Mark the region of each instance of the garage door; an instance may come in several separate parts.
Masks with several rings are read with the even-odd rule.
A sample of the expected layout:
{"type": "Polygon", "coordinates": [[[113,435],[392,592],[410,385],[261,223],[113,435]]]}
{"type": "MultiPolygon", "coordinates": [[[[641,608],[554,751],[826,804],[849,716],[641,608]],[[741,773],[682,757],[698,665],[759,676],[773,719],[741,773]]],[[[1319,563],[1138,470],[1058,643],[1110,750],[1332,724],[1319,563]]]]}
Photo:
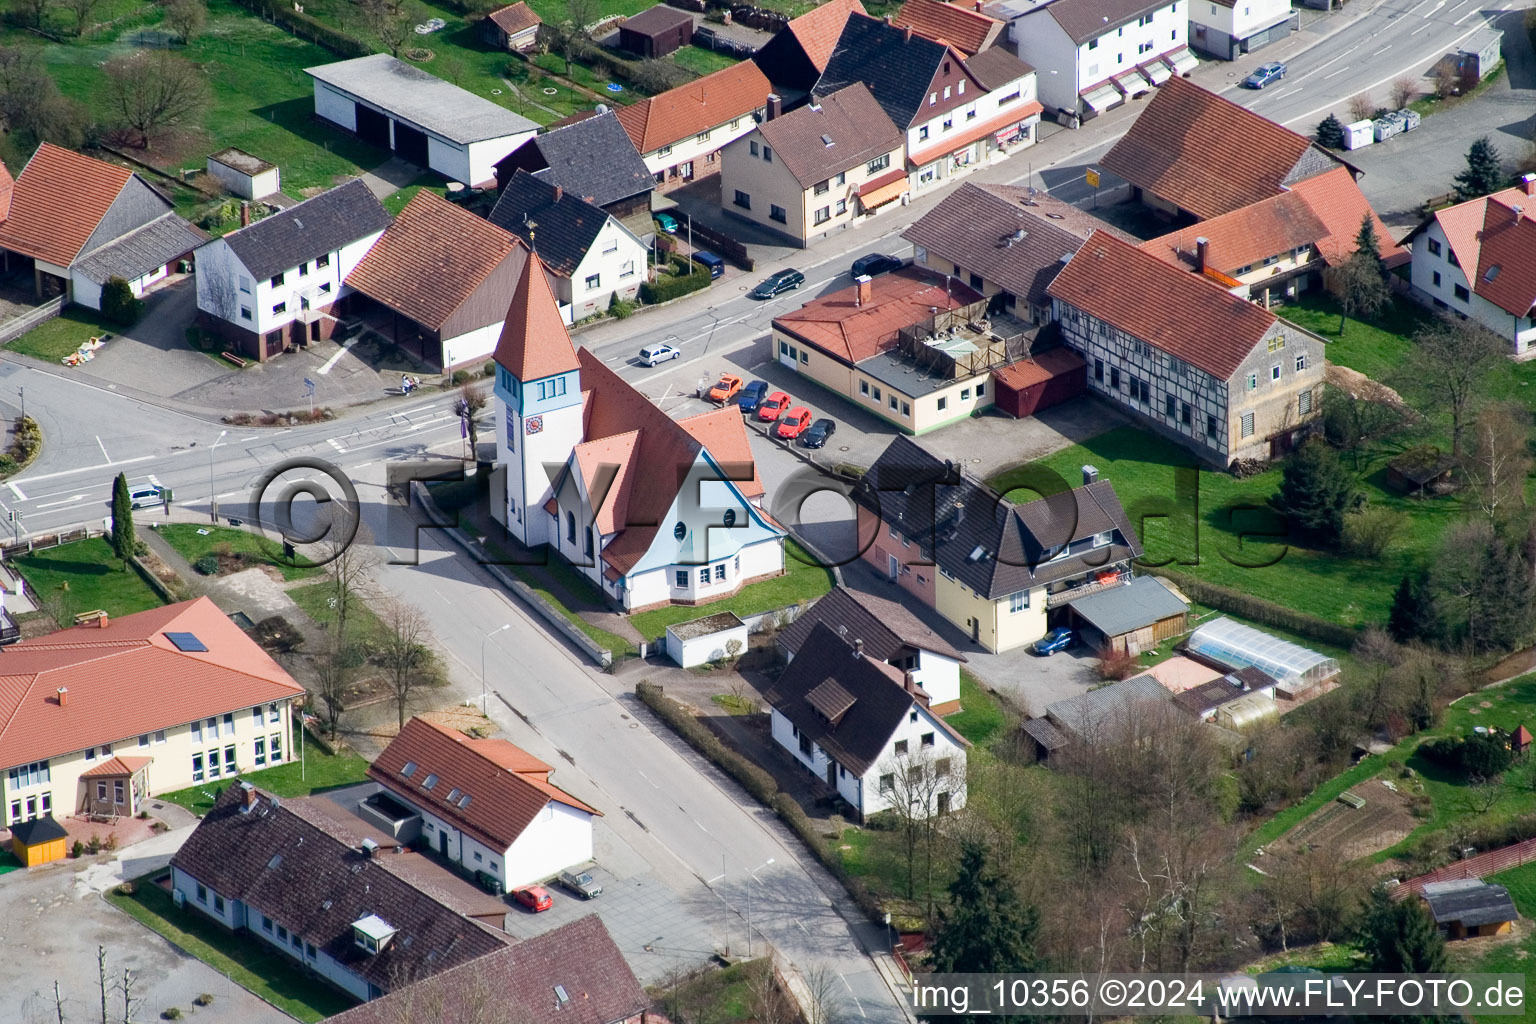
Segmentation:
{"type": "Polygon", "coordinates": [[[358,136],[364,141],[387,150],[390,146],[389,121],[385,115],[369,107],[355,103],[355,120],[358,136]]]}
{"type": "Polygon", "coordinates": [[[421,131],[397,122],[395,128],[395,149],[400,157],[424,169],[428,167],[428,140],[426,135],[421,131]]]}

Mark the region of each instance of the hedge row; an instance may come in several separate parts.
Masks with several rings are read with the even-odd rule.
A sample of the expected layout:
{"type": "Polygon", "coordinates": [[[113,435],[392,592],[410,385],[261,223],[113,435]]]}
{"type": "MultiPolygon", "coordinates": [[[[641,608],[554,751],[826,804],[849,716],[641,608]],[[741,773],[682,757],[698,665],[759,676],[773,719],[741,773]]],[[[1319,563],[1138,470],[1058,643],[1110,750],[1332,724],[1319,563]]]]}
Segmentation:
{"type": "Polygon", "coordinates": [[[1291,609],[1271,601],[1174,571],[1159,568],[1146,570],[1151,574],[1162,577],[1175,584],[1189,599],[1261,624],[1277,627],[1334,647],[1350,649],[1359,638],[1359,630],[1291,609]]]}
{"type": "Polygon", "coordinates": [[[343,57],[358,57],[374,53],[374,47],[351,35],[295,10],[292,4],[282,5],[273,0],[235,0],[235,2],[300,38],[306,39],[343,57]]]}
{"type": "Polygon", "coordinates": [[[707,288],[711,280],[709,271],[702,266],[678,257],[674,262],[674,267],[688,272],[675,275],[657,274],[655,280],[642,283],[639,290],[639,296],[642,302],[649,304],[658,304],[707,288]]]}

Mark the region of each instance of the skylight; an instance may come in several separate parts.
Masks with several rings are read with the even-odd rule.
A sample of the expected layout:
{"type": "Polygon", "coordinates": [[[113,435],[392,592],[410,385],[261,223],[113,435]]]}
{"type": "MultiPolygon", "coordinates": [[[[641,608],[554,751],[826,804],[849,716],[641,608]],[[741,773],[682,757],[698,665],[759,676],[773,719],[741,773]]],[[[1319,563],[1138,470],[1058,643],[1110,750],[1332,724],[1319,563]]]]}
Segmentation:
{"type": "Polygon", "coordinates": [[[196,635],[188,632],[166,632],[164,636],[181,652],[207,652],[208,648],[196,635]]]}
{"type": "Polygon", "coordinates": [[[408,761],[402,768],[400,773],[404,777],[409,778],[414,774],[418,767],[416,763],[412,761],[408,761]]]}
{"type": "Polygon", "coordinates": [[[1492,282],[1499,274],[1502,268],[1501,264],[1492,265],[1485,274],[1485,281],[1492,282]]]}
{"type": "Polygon", "coordinates": [[[274,854],[266,866],[270,869],[277,869],[282,863],[283,858],[281,854],[274,854]]]}
{"type": "Polygon", "coordinates": [[[471,796],[466,793],[459,799],[458,804],[459,808],[462,809],[467,808],[471,800],[471,796]]]}
{"type": "Polygon", "coordinates": [[[978,545],[969,553],[966,560],[969,562],[974,562],[978,561],[985,556],[986,550],[984,546],[978,545]]]}
{"type": "Polygon", "coordinates": [[[558,984],[554,986],[554,992],[556,996],[558,1004],[562,1006],[569,1001],[569,996],[563,985],[558,984]]]}
{"type": "Polygon", "coordinates": [[[422,785],[425,790],[430,790],[434,788],[438,781],[438,777],[434,774],[430,774],[423,780],[422,785]]]}
{"type": "Polygon", "coordinates": [[[450,792],[447,799],[451,803],[456,802],[461,792],[458,788],[454,787],[450,792]]]}

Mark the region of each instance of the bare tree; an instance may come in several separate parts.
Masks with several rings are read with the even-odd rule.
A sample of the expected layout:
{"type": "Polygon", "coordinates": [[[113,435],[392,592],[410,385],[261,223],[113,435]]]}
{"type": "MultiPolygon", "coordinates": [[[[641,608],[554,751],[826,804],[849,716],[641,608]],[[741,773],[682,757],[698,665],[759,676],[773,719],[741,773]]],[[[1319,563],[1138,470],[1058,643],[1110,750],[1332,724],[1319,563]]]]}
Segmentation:
{"type": "Polygon", "coordinates": [[[843,1006],[841,980],[836,971],[824,963],[816,963],[801,971],[801,977],[806,989],[805,1024],[839,1024],[843,1018],[843,1006]]]}
{"type": "Polygon", "coordinates": [[[1347,108],[1352,121],[1358,121],[1371,118],[1376,108],[1375,102],[1368,93],[1361,93],[1349,99],[1347,108]]]}
{"type": "Polygon", "coordinates": [[[478,458],[478,427],[477,418],[488,404],[487,394],[476,387],[472,381],[464,383],[460,389],[457,405],[458,413],[464,421],[466,434],[473,457],[478,458]]]}
{"type": "Polygon", "coordinates": [[[402,729],[405,723],[407,707],[414,694],[437,678],[436,657],[431,648],[432,640],[427,617],[419,608],[399,600],[391,600],[386,605],[381,619],[383,630],[375,657],[387,673],[391,692],[397,705],[398,723],[402,729]]]}
{"type": "Polygon", "coordinates": [[[207,10],[205,0],[164,0],[164,14],[163,23],[174,32],[184,45],[190,44],[193,38],[201,32],[206,21],[207,10]]]}
{"type": "Polygon", "coordinates": [[[92,14],[99,6],[102,0],[66,0],[66,5],[75,17],[74,33],[77,38],[83,36],[85,29],[92,14]]]}
{"type": "Polygon", "coordinates": [[[39,29],[43,28],[48,10],[53,6],[54,0],[11,0],[11,9],[22,22],[39,29]]]}
{"type": "Polygon", "coordinates": [[[391,55],[397,57],[414,33],[414,26],[420,19],[420,12],[414,5],[398,0],[360,0],[360,6],[364,19],[377,40],[391,55]]]}
{"type": "Polygon", "coordinates": [[[105,92],[106,103],[121,125],[140,134],[142,148],[150,148],[153,133],[194,121],[208,105],[210,93],[206,78],[199,67],[184,58],[165,50],[141,51],[108,61],[104,67],[108,82],[105,92]]]}
{"type": "Polygon", "coordinates": [[[109,1024],[108,1017],[108,991],[106,979],[106,952],[104,946],[99,945],[97,953],[100,997],[100,1024],[109,1024]]]}
{"type": "Polygon", "coordinates": [[[1437,98],[1443,100],[1456,95],[1460,89],[1461,80],[1453,65],[1444,62],[1435,68],[1431,76],[1434,84],[1434,91],[1437,98]]]}
{"type": "Polygon", "coordinates": [[[1525,505],[1525,485],[1533,467],[1529,451],[1530,429],[1529,416],[1524,408],[1513,403],[1500,403],[1481,410],[1473,425],[1473,443],[1463,468],[1472,486],[1470,490],[1479,511],[1491,521],[1497,521],[1525,505]]]}
{"type": "Polygon", "coordinates": [[[1347,317],[1375,317],[1391,302],[1390,293],[1377,261],[1365,254],[1357,253],[1325,272],[1326,283],[1339,302],[1341,311],[1340,335],[1344,333],[1347,317]]]}
{"type": "Polygon", "coordinates": [[[327,529],[325,535],[317,544],[324,560],[330,607],[334,614],[332,622],[337,642],[350,643],[353,639],[348,633],[356,603],[372,592],[371,574],[379,561],[368,526],[354,516],[354,511],[339,502],[332,502],[324,513],[327,529]]]}
{"type": "Polygon", "coordinates": [[[798,1015],[794,1006],[780,985],[772,959],[768,957],[750,965],[748,974],[749,1012],[756,1024],[795,1024],[798,1015]]]}
{"type": "Polygon", "coordinates": [[[898,824],[906,867],[906,897],[916,898],[916,872],[918,857],[922,853],[924,886],[923,900],[932,916],[934,852],[942,816],[948,811],[951,794],[965,793],[964,760],[948,754],[937,755],[932,747],[887,755],[878,766],[883,796],[898,824]]]}
{"type": "Polygon", "coordinates": [[[1449,413],[1452,426],[1452,457],[1461,460],[1464,429],[1483,399],[1487,379],[1504,354],[1505,346],[1501,340],[1475,322],[1442,318],[1433,326],[1418,333],[1402,369],[1405,383],[1420,388],[1431,407],[1449,413]]]}
{"type": "Polygon", "coordinates": [[[341,643],[337,637],[333,636],[328,639],[326,649],[318,653],[314,662],[316,673],[316,695],[323,706],[325,723],[330,737],[334,740],[337,734],[341,717],[347,708],[348,689],[362,660],[361,655],[354,647],[341,643]]]}
{"type": "Polygon", "coordinates": [[[1418,79],[1412,76],[1405,75],[1394,80],[1391,85],[1391,97],[1394,110],[1406,108],[1409,104],[1419,93],[1418,79]]]}

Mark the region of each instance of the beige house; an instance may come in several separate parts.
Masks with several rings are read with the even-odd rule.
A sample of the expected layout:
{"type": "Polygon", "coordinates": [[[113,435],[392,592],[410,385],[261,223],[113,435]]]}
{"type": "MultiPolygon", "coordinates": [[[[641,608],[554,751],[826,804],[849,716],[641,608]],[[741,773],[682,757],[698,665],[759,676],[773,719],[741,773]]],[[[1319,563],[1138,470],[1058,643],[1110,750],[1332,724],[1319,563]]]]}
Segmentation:
{"type": "Polygon", "coordinates": [[[663,192],[720,171],[719,152],[722,147],[752,130],[767,108],[772,85],[753,61],[746,60],[687,84],[618,108],[616,115],[655,180],[655,191],[663,192]]]}
{"type": "Polygon", "coordinates": [[[863,83],[851,86],[782,116],[776,116],[776,103],[769,104],[769,119],[747,134],[724,147],[721,153],[721,203],[726,212],[774,231],[803,246],[879,210],[892,207],[905,189],[906,174],[903,165],[903,136],[863,83]]]}

